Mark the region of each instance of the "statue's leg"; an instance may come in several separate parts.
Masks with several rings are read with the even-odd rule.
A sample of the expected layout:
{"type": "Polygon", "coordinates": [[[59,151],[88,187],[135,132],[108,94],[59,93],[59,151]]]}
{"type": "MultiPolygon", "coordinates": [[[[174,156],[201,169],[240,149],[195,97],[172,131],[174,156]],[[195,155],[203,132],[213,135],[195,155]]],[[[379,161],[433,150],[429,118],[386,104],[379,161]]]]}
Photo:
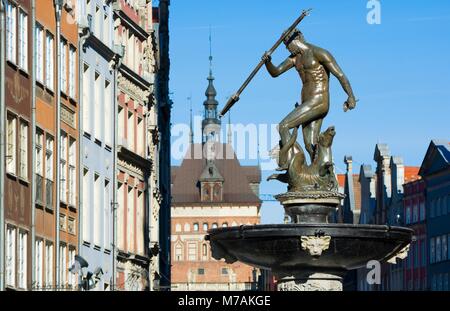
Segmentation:
{"type": "MultiPolygon", "coordinates": [[[[317,120],[323,119],[326,115],[328,111],[328,101],[321,95],[317,95],[304,102],[289,114],[280,122],[279,127],[279,132],[281,139],[282,144],[280,148],[287,144],[291,136],[290,133],[290,129],[301,126],[305,124],[309,124],[317,120]]],[[[285,169],[287,168],[287,159],[280,159],[279,164],[280,168],[285,169]]],[[[314,135],[315,130],[312,130],[314,135]]],[[[316,128],[317,124],[313,127],[316,128]]]]}
{"type": "Polygon", "coordinates": [[[311,163],[313,162],[316,155],[316,154],[318,139],[323,121],[322,117],[319,119],[311,122],[307,124],[303,125],[302,132],[303,130],[303,136],[305,147],[309,154],[310,155],[311,163]]]}

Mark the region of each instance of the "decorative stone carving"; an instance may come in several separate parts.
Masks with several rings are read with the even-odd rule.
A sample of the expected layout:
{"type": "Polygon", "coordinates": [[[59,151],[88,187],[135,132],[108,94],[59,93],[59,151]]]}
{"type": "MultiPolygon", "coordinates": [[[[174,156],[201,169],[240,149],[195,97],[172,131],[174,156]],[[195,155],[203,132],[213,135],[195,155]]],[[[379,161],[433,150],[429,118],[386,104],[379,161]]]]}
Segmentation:
{"type": "Polygon", "coordinates": [[[393,264],[397,264],[397,259],[401,259],[402,260],[406,258],[407,258],[410,247],[410,244],[409,244],[401,250],[395,255],[387,261],[388,263],[393,264]]]}
{"type": "Polygon", "coordinates": [[[135,100],[146,102],[150,94],[150,90],[144,90],[140,88],[126,78],[122,76],[118,76],[118,83],[119,87],[123,89],[124,91],[129,93],[135,100]]]}
{"type": "Polygon", "coordinates": [[[326,275],[322,278],[314,278],[314,274],[308,279],[298,279],[288,278],[280,280],[278,284],[278,290],[281,291],[342,291],[343,289],[342,283],[340,279],[336,278],[326,278],[326,275]]]}
{"type": "Polygon", "coordinates": [[[301,246],[303,250],[307,250],[311,256],[316,257],[318,257],[317,258],[321,256],[323,251],[327,250],[329,247],[331,239],[331,236],[321,236],[319,237],[315,236],[302,236],[300,240],[301,240],[301,246]]]}

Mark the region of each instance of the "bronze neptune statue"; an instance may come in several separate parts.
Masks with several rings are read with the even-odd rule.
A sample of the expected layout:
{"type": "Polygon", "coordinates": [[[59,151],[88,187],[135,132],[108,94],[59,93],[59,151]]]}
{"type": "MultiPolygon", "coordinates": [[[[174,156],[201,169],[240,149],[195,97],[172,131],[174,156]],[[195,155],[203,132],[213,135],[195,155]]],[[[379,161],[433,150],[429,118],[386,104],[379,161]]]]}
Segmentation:
{"type": "Polygon", "coordinates": [[[299,29],[294,29],[283,40],[291,55],[277,67],[272,63],[270,54],[265,53],[262,58],[268,71],[272,77],[276,77],[293,68],[297,69],[303,84],[301,95],[301,103],[279,123],[280,143],[280,149],[278,159],[279,171],[287,170],[286,174],[274,174],[268,179],[277,179],[290,185],[289,191],[312,190],[336,190],[337,184],[334,175],[331,152],[331,145],[335,133],[332,127],[323,133],[320,133],[323,120],[328,113],[330,97],[329,92],[329,86],[330,72],[338,79],[348,96],[347,100],[344,104],[344,111],[354,109],[356,105],[356,100],[351,86],[347,78],[333,56],[326,50],[308,43],[299,29]],[[303,137],[305,147],[310,157],[311,163],[308,167],[302,148],[296,143],[297,133],[300,126],[302,127],[303,137]]]}

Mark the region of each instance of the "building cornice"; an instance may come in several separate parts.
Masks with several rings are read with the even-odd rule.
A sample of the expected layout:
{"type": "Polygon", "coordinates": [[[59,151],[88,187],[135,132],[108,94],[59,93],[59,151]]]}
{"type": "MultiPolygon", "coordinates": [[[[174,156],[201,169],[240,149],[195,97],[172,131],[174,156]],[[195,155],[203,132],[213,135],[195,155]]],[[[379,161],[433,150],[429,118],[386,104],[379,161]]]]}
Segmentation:
{"type": "Polygon", "coordinates": [[[126,27],[130,29],[143,41],[147,40],[148,36],[149,38],[149,33],[146,32],[142,27],[132,20],[129,16],[125,14],[122,10],[118,9],[114,10],[114,15],[119,18],[124,23],[126,27]]]}

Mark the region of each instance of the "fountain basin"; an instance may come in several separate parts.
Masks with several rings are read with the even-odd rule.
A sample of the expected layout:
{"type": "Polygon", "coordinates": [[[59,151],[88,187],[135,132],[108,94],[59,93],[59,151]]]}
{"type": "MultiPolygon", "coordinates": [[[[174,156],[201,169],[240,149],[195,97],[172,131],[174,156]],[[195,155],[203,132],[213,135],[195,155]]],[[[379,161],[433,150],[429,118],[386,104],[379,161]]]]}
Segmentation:
{"type": "Polygon", "coordinates": [[[372,225],[328,224],[282,224],[280,225],[259,225],[222,228],[209,230],[206,239],[210,241],[213,257],[218,260],[223,259],[228,263],[239,261],[258,268],[269,269],[273,271],[347,271],[363,267],[371,260],[385,261],[393,257],[411,243],[413,230],[407,228],[372,225]],[[318,251],[311,250],[315,247],[305,247],[307,238],[322,238],[329,244],[318,251]]]}

